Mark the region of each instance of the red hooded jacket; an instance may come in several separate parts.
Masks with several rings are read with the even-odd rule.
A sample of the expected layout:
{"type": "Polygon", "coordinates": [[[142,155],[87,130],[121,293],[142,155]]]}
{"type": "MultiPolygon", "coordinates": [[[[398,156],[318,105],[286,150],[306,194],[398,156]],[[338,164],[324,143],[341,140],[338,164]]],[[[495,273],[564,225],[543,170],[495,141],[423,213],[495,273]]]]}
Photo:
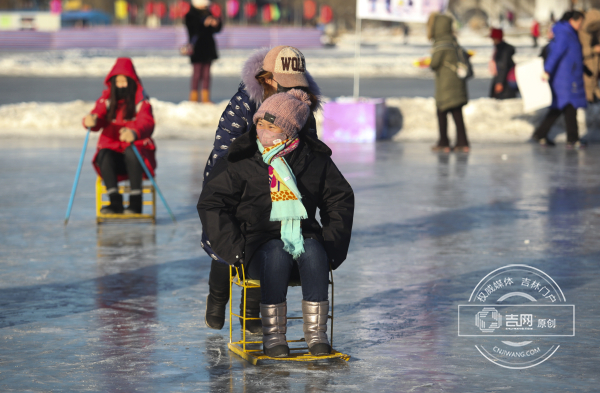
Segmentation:
{"type": "MultiPolygon", "coordinates": [[[[98,115],[96,126],[90,129],[95,132],[103,129],[98,141],[97,150],[92,162],[99,176],[100,170],[96,162],[97,155],[100,149],[108,149],[123,153],[130,143],[119,141],[119,129],[126,127],[134,131],[137,136],[134,144],[144,159],[147,167],[154,177],[156,165],[155,153],[156,147],[151,137],[155,125],[151,106],[145,93],[140,79],[137,75],[131,59],[127,58],[118,58],[114,66],[105,79],[106,90],[104,90],[91,113],[98,115]],[[120,100],[116,103],[117,107],[115,119],[111,121],[106,120],[109,106],[114,104],[110,102],[111,82],[112,77],[121,74],[126,76],[136,81],[137,87],[135,100],[136,106],[136,116],[132,119],[124,119],[126,106],[124,100],[120,100]]],[[[124,180],[128,177],[119,175],[118,180],[124,180]]]]}

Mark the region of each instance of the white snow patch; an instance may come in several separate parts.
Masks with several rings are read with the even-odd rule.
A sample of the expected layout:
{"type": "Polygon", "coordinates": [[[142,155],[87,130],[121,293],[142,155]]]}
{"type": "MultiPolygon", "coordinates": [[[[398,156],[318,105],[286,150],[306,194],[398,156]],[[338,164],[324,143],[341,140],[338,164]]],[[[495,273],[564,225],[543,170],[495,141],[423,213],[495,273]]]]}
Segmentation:
{"type": "MultiPolygon", "coordinates": [[[[541,110],[534,113],[524,113],[521,99],[497,100],[490,98],[473,99],[462,109],[469,141],[482,142],[516,142],[529,140],[535,128],[541,121],[547,110],[541,110]]],[[[434,98],[417,98],[390,98],[386,100],[386,106],[398,108],[401,114],[401,130],[392,139],[398,141],[436,141],[438,128],[435,103],[434,98]]],[[[591,142],[600,142],[600,104],[589,106],[586,110],[581,109],[578,114],[579,128],[580,135],[591,142]]],[[[564,133],[565,127],[562,116],[554,125],[549,136],[551,140],[557,137],[559,142],[565,139],[564,133]]],[[[455,134],[455,126],[450,114],[448,114],[449,135],[452,140],[455,134]]],[[[399,120],[393,119],[391,123],[392,128],[399,125],[395,123],[399,120]]]]}
{"type": "MultiPolygon", "coordinates": [[[[93,108],[93,103],[78,100],[64,103],[48,103],[32,102],[6,105],[0,106],[0,137],[83,137],[85,130],[81,124],[82,117],[93,108]]],[[[487,98],[471,100],[463,109],[468,137],[472,142],[517,142],[527,140],[544,114],[544,110],[531,114],[523,113],[521,99],[497,100],[487,98]]],[[[215,104],[204,104],[185,101],[178,104],[151,99],[156,122],[154,137],[158,139],[171,138],[213,140],[220,117],[229,101],[225,101],[215,104]]],[[[393,137],[393,141],[435,141],[437,137],[437,122],[435,100],[431,98],[386,98],[389,116],[388,123],[393,131],[400,129],[393,137]]],[[[578,118],[580,122],[580,135],[585,135],[588,129],[588,141],[600,141],[600,104],[580,111],[578,118]]],[[[551,138],[565,131],[562,119],[553,128],[551,138]]],[[[322,113],[318,112],[316,116],[319,132],[322,132],[322,113]]],[[[454,124],[449,114],[449,136],[454,137],[454,124]]],[[[559,135],[559,141],[564,139],[564,135],[559,135]]]]}
{"type": "MultiPolygon", "coordinates": [[[[94,103],[78,100],[64,103],[48,103],[32,102],[6,105],[0,106],[0,135],[14,137],[28,136],[45,137],[79,137],[84,135],[85,131],[82,125],[82,118],[93,109],[94,103]]],[[[185,101],[178,104],[151,99],[156,125],[154,137],[161,138],[212,139],[221,114],[227,105],[229,101],[224,101],[217,104],[202,104],[185,101]]]]}

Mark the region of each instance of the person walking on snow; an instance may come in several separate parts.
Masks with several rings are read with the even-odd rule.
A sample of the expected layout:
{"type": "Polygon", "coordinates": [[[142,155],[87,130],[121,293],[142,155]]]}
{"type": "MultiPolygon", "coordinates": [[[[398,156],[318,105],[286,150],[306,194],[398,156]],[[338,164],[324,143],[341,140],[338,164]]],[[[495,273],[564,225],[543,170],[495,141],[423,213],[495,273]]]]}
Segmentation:
{"type": "Polygon", "coordinates": [[[151,137],[155,124],[151,105],[130,58],[118,58],[112,69],[106,77],[104,82],[107,87],[97,101],[94,108],[83,120],[83,125],[93,131],[102,131],[98,141],[97,150],[92,162],[97,173],[102,177],[110,199],[110,205],[102,207],[101,214],[142,214],[142,189],[143,169],[130,145],[136,146],[153,177],[156,166],[155,152],[156,148],[151,137]],[[130,182],[130,198],[128,208],[124,210],[122,196],[118,191],[118,182],[128,178],[130,182]]]}
{"type": "Polygon", "coordinates": [[[452,30],[453,19],[446,15],[432,13],[429,18],[427,25],[429,39],[434,41],[430,67],[435,73],[435,97],[439,128],[439,140],[431,149],[435,151],[451,152],[451,148],[447,133],[447,117],[450,112],[455,120],[457,135],[456,143],[454,150],[461,152],[469,152],[469,146],[462,111],[462,107],[468,103],[466,80],[457,76],[458,53],[459,48],[452,30]]]}
{"type": "Polygon", "coordinates": [[[515,98],[518,90],[516,82],[515,71],[515,64],[512,57],[515,53],[515,48],[503,40],[503,33],[502,29],[492,29],[490,36],[494,42],[495,50],[492,58],[490,61],[490,70],[493,76],[490,89],[490,98],[503,99],[515,98]]]}
{"type": "Polygon", "coordinates": [[[263,335],[263,350],[268,357],[289,357],[289,349],[286,339],[287,290],[291,275],[297,268],[302,284],[302,305],[304,338],[312,355],[328,355],[331,350],[326,332],[329,307],[328,296],[328,268],[337,269],[346,258],[351,236],[354,206],[354,195],[351,187],[330,158],[331,150],[322,142],[308,135],[304,126],[309,118],[311,101],[308,93],[294,88],[287,93],[276,94],[265,100],[253,117],[253,127],[231,144],[227,157],[218,161],[203,189],[198,204],[199,217],[214,249],[228,264],[239,266],[247,271],[247,277],[260,280],[261,300],[260,307],[263,335]],[[319,208],[320,223],[315,218],[319,208]]]}
{"type": "Polygon", "coordinates": [[[533,41],[533,48],[537,48],[538,46],[538,40],[540,36],[540,26],[539,22],[535,19],[534,18],[531,27],[531,34],[533,41]]]}
{"type": "Polygon", "coordinates": [[[193,102],[198,102],[198,92],[199,88],[201,92],[200,98],[202,103],[210,103],[210,71],[211,63],[218,58],[217,48],[213,35],[221,30],[222,26],[221,20],[213,16],[208,8],[210,4],[210,0],[192,0],[192,6],[189,11],[185,16],[185,24],[187,28],[189,39],[189,48],[191,48],[190,60],[193,66],[193,70],[189,100],[193,102]]]}
{"type": "Polygon", "coordinates": [[[564,113],[567,135],[567,148],[578,148],[582,146],[579,140],[577,118],[577,108],[585,108],[587,104],[583,78],[584,69],[582,49],[577,33],[584,22],[584,15],[578,11],[568,11],[553,27],[554,40],[550,44],[547,57],[544,64],[545,73],[543,77],[549,81],[552,92],[552,103],[549,111],[532,136],[531,141],[548,146],[555,146],[554,142],[547,138],[551,127],[560,115],[564,113]]]}
{"type": "MultiPolygon", "coordinates": [[[[253,116],[264,100],[278,92],[284,92],[294,88],[306,92],[310,99],[310,112],[306,127],[307,135],[316,138],[316,122],[313,113],[321,107],[320,89],[307,70],[304,55],[296,48],[289,46],[278,46],[271,49],[263,48],[256,51],[246,61],[242,69],[242,82],[221,116],[215,137],[214,146],[208,158],[204,173],[205,184],[214,167],[219,161],[225,159],[231,145],[235,140],[250,131],[253,125],[253,116]]],[[[205,323],[210,328],[220,330],[224,326],[225,316],[225,308],[229,299],[230,284],[229,277],[229,264],[213,250],[211,241],[203,231],[201,245],[209,256],[213,259],[209,279],[209,292],[206,305],[205,323]]],[[[260,288],[246,290],[246,315],[258,319],[260,310],[260,288]]],[[[262,333],[261,320],[248,320],[246,324],[246,330],[251,333],[262,333]]],[[[240,309],[243,310],[243,297],[240,303],[240,309]]]]}

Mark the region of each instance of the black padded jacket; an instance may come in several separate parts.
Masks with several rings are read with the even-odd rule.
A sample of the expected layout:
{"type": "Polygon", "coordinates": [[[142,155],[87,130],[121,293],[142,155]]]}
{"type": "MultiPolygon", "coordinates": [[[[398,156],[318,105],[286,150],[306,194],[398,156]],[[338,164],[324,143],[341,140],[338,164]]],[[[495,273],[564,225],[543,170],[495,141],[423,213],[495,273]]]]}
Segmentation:
{"type": "MultiPolygon", "coordinates": [[[[271,203],[268,169],[256,145],[256,130],[253,126],[251,131],[237,138],[231,145],[226,159],[219,160],[205,183],[197,207],[204,231],[210,240],[212,249],[229,264],[249,263],[255,251],[263,244],[270,240],[280,238],[281,222],[270,221],[271,203]]],[[[321,242],[326,250],[331,267],[335,270],[346,258],[350,242],[354,209],[354,195],[351,187],[331,159],[331,150],[322,142],[310,136],[303,130],[300,134],[300,145],[285,157],[296,178],[298,188],[302,196],[302,202],[307,210],[308,218],[302,221],[301,225],[304,238],[312,238],[321,242]],[[320,216],[320,225],[315,216],[318,208],[320,216]]]]}

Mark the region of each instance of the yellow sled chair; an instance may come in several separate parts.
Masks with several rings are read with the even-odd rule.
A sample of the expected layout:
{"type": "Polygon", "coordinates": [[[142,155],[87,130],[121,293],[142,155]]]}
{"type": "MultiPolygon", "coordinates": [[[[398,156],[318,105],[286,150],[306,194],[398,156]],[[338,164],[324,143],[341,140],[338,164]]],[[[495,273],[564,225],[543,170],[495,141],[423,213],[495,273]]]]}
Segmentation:
{"type": "MultiPolygon", "coordinates": [[[[333,273],[330,270],[331,300],[331,312],[328,318],[330,321],[330,343],[332,347],[331,353],[328,355],[315,356],[310,353],[303,337],[298,340],[287,340],[290,350],[290,356],[277,358],[266,356],[262,350],[262,341],[247,341],[245,325],[247,320],[257,320],[261,318],[252,318],[246,316],[246,290],[252,288],[260,288],[260,280],[245,279],[244,269],[230,266],[230,279],[229,328],[229,339],[228,348],[233,352],[245,360],[255,365],[259,365],[269,360],[278,361],[311,361],[337,358],[348,361],[350,356],[337,351],[333,349],[334,295],[333,273]],[[244,302],[242,315],[235,314],[233,311],[232,287],[235,285],[243,288],[244,296],[243,295],[244,302]],[[241,339],[238,341],[233,341],[233,321],[235,317],[240,318],[243,324],[241,332],[241,339]]],[[[290,282],[289,286],[300,286],[300,282],[290,282]]],[[[288,320],[298,319],[302,320],[302,317],[287,317],[288,320]]]]}
{"type": "MultiPolygon", "coordinates": [[[[150,195],[152,198],[143,197],[143,206],[151,206],[151,214],[102,214],[100,211],[103,207],[109,205],[108,196],[106,193],[106,188],[102,181],[102,178],[98,175],[96,183],[96,215],[98,224],[113,220],[124,220],[151,221],[154,225],[156,222],[156,190],[152,184],[144,184],[142,187],[142,195],[150,195]]],[[[119,185],[119,192],[124,196],[129,194],[130,190],[129,185],[119,185]]],[[[124,207],[126,208],[128,202],[124,201],[124,207]]]]}

